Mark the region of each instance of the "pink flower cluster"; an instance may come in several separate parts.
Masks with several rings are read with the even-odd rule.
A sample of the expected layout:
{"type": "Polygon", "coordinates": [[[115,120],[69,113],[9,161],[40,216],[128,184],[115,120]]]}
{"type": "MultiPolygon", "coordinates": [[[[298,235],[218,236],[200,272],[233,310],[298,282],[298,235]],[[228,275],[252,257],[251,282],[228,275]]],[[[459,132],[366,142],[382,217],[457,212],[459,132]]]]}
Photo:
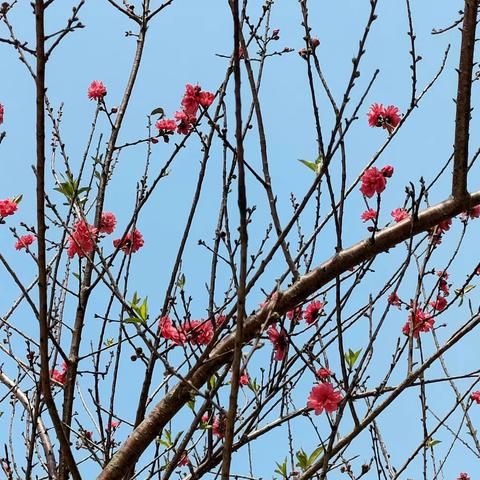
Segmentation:
{"type": "Polygon", "coordinates": [[[216,436],[221,439],[225,436],[226,424],[226,417],[223,413],[218,416],[214,416],[211,423],[207,414],[203,415],[201,420],[204,428],[205,428],[211,425],[212,429],[212,433],[216,436]]]}
{"type": "Polygon", "coordinates": [[[280,330],[277,330],[276,322],[268,328],[267,333],[270,341],[272,342],[274,350],[274,359],[277,361],[282,361],[285,357],[288,350],[289,344],[289,340],[287,331],[282,327],[280,327],[280,330]]]}
{"type": "Polygon", "coordinates": [[[379,171],[376,167],[372,167],[366,170],[363,174],[361,180],[361,185],[360,190],[367,198],[371,198],[375,193],[380,194],[384,191],[386,187],[387,181],[386,179],[392,177],[395,169],[391,166],[387,165],[379,171]]]}
{"type": "Polygon", "coordinates": [[[471,393],[470,398],[478,404],[480,404],[480,391],[475,391],[471,393]]]}
{"type": "Polygon", "coordinates": [[[334,390],[334,386],[328,382],[323,382],[315,386],[314,386],[308,398],[307,407],[313,409],[316,415],[320,415],[324,410],[331,413],[337,410],[340,402],[343,400],[342,392],[334,390]]]}
{"type": "Polygon", "coordinates": [[[140,231],[135,229],[131,232],[127,233],[123,239],[117,239],[113,241],[114,247],[122,250],[125,254],[129,255],[138,251],[144,244],[144,240],[142,235],[140,231]]]}
{"type": "Polygon", "coordinates": [[[429,238],[432,245],[437,245],[441,244],[443,234],[450,229],[452,223],[452,219],[448,219],[441,222],[433,228],[429,230],[429,238]]]}
{"type": "MultiPolygon", "coordinates": [[[[101,218],[99,227],[97,228],[89,224],[83,219],[77,221],[74,225],[74,229],[68,240],[69,242],[69,247],[67,251],[68,257],[73,258],[76,254],[80,259],[94,250],[98,240],[99,234],[109,234],[113,233],[116,227],[117,221],[114,214],[110,212],[103,212],[101,218]]],[[[137,229],[127,233],[123,239],[118,239],[113,241],[114,247],[121,249],[124,253],[129,254],[133,253],[139,250],[144,244],[143,236],[137,229]]]]}
{"type": "Polygon", "coordinates": [[[66,363],[64,361],[61,366],[62,371],[56,370],[58,369],[53,369],[51,373],[51,379],[56,382],[62,385],[64,385],[64,384],[66,380],[66,376],[68,371],[68,367],[66,363]]]}
{"type": "Polygon", "coordinates": [[[15,248],[16,250],[20,250],[29,246],[35,241],[35,239],[34,235],[29,234],[19,237],[19,238],[15,244],[15,248]]]}
{"type": "Polygon", "coordinates": [[[411,324],[413,327],[413,337],[418,339],[420,332],[427,332],[432,330],[435,321],[430,315],[419,308],[415,308],[410,314],[406,323],[402,329],[403,335],[410,335],[411,329],[411,324]]]}
{"type": "Polygon", "coordinates": [[[69,247],[67,251],[68,256],[72,258],[77,254],[80,259],[93,251],[95,247],[97,239],[97,229],[83,220],[78,220],[74,226],[74,230],[69,239],[69,247]]]}
{"type": "MultiPolygon", "coordinates": [[[[183,345],[186,343],[193,345],[208,345],[212,339],[214,334],[214,328],[212,322],[209,320],[188,320],[176,327],[168,316],[164,316],[160,320],[158,325],[160,334],[160,336],[168,340],[172,341],[174,345],[183,345]]],[[[224,315],[216,318],[216,326],[221,325],[225,319],[224,315]]]]}
{"type": "Polygon", "coordinates": [[[478,205],[460,214],[460,217],[462,221],[466,221],[468,218],[472,219],[479,218],[480,216],[480,205],[478,205]]]}
{"type": "Polygon", "coordinates": [[[3,199],[5,200],[0,200],[0,217],[3,218],[14,214],[18,208],[18,204],[12,199],[3,199]]]}
{"type": "Polygon", "coordinates": [[[385,107],[381,104],[374,103],[367,114],[368,122],[371,127],[380,127],[386,130],[391,134],[400,122],[401,118],[399,114],[399,108],[392,105],[385,107]]]}
{"type": "Polygon", "coordinates": [[[174,114],[175,119],[161,119],[156,122],[156,127],[161,135],[170,134],[176,131],[181,134],[188,134],[195,124],[198,110],[200,106],[207,108],[213,103],[215,96],[212,92],[203,91],[199,85],[194,86],[190,84],[187,84],[185,93],[181,101],[182,109],[174,114]]]}
{"type": "Polygon", "coordinates": [[[402,208],[396,208],[398,209],[394,209],[391,213],[391,215],[394,221],[398,223],[399,222],[410,217],[409,213],[404,209],[402,208]]]}
{"type": "Polygon", "coordinates": [[[292,310],[287,312],[287,317],[291,320],[296,321],[300,321],[302,318],[305,319],[306,323],[310,325],[318,320],[322,313],[325,303],[318,301],[312,301],[303,313],[301,305],[292,310]]]}
{"type": "Polygon", "coordinates": [[[102,81],[93,80],[88,89],[87,95],[90,100],[97,100],[97,101],[101,99],[107,94],[107,90],[102,81]]]}

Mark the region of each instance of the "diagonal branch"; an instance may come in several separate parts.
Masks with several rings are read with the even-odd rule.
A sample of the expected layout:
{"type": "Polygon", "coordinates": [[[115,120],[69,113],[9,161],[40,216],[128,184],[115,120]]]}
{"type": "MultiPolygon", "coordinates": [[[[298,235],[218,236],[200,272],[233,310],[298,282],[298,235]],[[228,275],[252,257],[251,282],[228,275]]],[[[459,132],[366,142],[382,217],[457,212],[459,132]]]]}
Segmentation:
{"type": "MultiPolygon", "coordinates": [[[[243,333],[243,342],[245,343],[257,337],[270,324],[305,300],[309,296],[347,270],[381,253],[385,252],[413,236],[427,231],[442,221],[452,217],[480,203],[480,191],[461,199],[450,199],[424,210],[412,224],[408,219],[384,229],[374,236],[343,250],[304,276],[299,281],[283,292],[279,292],[275,302],[270,302],[246,320],[243,333]]],[[[156,405],[141,424],[134,430],[99,476],[97,480],[120,480],[127,466],[138,459],[160,431],[186,403],[191,397],[191,384],[200,389],[220,367],[231,362],[235,344],[236,332],[233,332],[220,343],[212,352],[208,360],[196,366],[186,378],[188,382],[179,383],[167,393],[165,397],[156,405]]],[[[410,379],[414,381],[417,377],[410,379]]]]}

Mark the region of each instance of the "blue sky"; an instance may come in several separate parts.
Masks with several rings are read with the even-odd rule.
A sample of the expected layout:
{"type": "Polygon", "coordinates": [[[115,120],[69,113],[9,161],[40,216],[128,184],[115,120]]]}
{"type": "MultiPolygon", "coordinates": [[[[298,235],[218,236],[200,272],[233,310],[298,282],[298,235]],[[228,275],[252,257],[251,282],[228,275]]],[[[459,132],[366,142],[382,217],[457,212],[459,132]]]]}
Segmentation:
{"type": "MultiPolygon", "coordinates": [[[[188,2],[178,0],[152,23],[138,81],[121,134],[120,143],[146,136],[146,116],[160,105],[170,117],[177,109],[186,83],[199,83],[204,89],[215,91],[223,80],[227,60],[216,55],[232,52],[231,17],[226,1],[188,2]]],[[[412,0],[419,56],[418,87],[421,91],[437,71],[449,42],[453,45],[444,72],[380,159],[379,167],[390,163],[396,170],[384,195],[380,224],[388,223],[390,210],[403,204],[405,185],[423,177],[429,181],[452,152],[454,104],[459,33],[456,28],[443,35],[431,35],[432,28],[446,26],[456,19],[463,2],[412,0]]],[[[134,40],[123,33],[135,27],[103,0],[89,0],[78,16],[87,27],[68,36],[47,67],[48,95],[55,108],[64,103],[62,131],[72,166],[78,168],[96,106],[85,97],[88,86],[93,79],[102,80],[108,88],[107,105],[119,105],[134,50],[134,40]]],[[[261,92],[273,184],[282,220],[285,224],[291,212],[290,191],[300,198],[312,182],[311,173],[296,160],[316,158],[315,130],[307,88],[305,62],[294,52],[268,60],[261,92]]],[[[0,249],[27,283],[33,278],[33,266],[27,257],[14,252],[8,226],[34,223],[34,177],[30,166],[35,163],[34,84],[10,47],[0,43],[2,71],[0,78],[0,102],[4,104],[6,138],[0,147],[0,199],[23,193],[24,197],[18,214],[0,229],[0,249]]],[[[346,141],[349,185],[387,138],[384,130],[370,128],[365,118],[370,103],[397,104],[403,113],[410,100],[409,43],[404,1],[382,1],[379,7],[353,98],[357,100],[377,67],[381,71],[346,141]]],[[[201,157],[197,139],[181,154],[145,209],[138,225],[145,237],[145,248],[134,257],[132,276],[136,279],[129,289],[149,297],[151,313],[160,309],[173,260],[192,196],[201,157]]],[[[335,99],[340,100],[367,16],[369,1],[347,0],[340,2],[311,2],[310,16],[312,35],[321,39],[318,54],[335,99]]],[[[221,144],[217,141],[209,162],[206,185],[184,259],[187,293],[193,297],[192,309],[199,318],[207,309],[205,283],[210,263],[210,254],[196,244],[200,238],[210,243],[215,227],[221,183],[221,144]]],[[[121,226],[130,218],[135,198],[135,186],[144,166],[145,146],[125,150],[107,195],[106,209],[115,212],[121,226]]],[[[411,425],[402,417],[420,417],[417,391],[404,395],[382,419],[390,432],[385,439],[400,462],[414,443],[401,441],[411,435],[411,425]]],[[[304,46],[298,2],[278,1],[273,9],[271,27],[280,29],[279,49],[287,46],[297,50],[304,46]]],[[[256,251],[268,222],[264,191],[249,177],[248,184],[249,203],[259,205],[250,232],[251,248],[256,251]]],[[[349,246],[368,234],[359,217],[365,206],[357,190],[347,204],[344,243],[349,246]]],[[[470,227],[463,253],[451,270],[453,282],[460,285],[476,260],[477,225],[470,227]]],[[[382,283],[386,271],[394,270],[397,252],[377,259],[375,272],[356,291],[360,304],[382,283]]],[[[10,18],[19,37],[33,44],[34,26],[28,1],[21,1],[10,18]]],[[[477,342],[472,338],[447,355],[452,370],[478,364],[477,342]]],[[[140,369],[126,363],[122,375],[129,380],[122,385],[117,410],[128,417],[130,391],[141,383],[140,369]]],[[[391,313],[391,341],[380,344],[372,365],[384,366],[405,318],[405,311],[391,313]]],[[[445,467],[445,478],[455,478],[459,471],[472,471],[479,465],[469,453],[458,448],[445,467]]],[[[268,452],[278,462],[289,452],[283,438],[272,435],[258,442],[256,455],[260,457],[268,452]]],[[[48,10],[47,30],[56,32],[64,23],[74,2],[61,0],[48,10]]],[[[458,220],[435,258],[439,269],[446,260],[461,232],[458,220]]],[[[320,238],[314,265],[335,253],[331,229],[326,229],[320,238]]],[[[5,311],[18,293],[1,269],[0,311],[5,311]]],[[[258,284],[268,292],[284,268],[280,255],[258,284]]],[[[153,148],[152,172],[159,171],[173,146],[160,143],[153,148]]],[[[255,166],[261,166],[254,128],[246,143],[247,160],[255,166]]],[[[432,204],[448,196],[449,180],[445,176],[429,197],[432,204]]],[[[445,314],[445,323],[459,324],[468,315],[464,307],[445,314]]],[[[324,97],[319,104],[327,133],[334,119],[324,97]]],[[[299,406],[306,398],[313,379],[309,379],[294,393],[299,406]]],[[[362,331],[354,329],[346,345],[362,348],[362,331]]],[[[258,289],[248,300],[247,310],[253,310],[264,298],[258,289]]],[[[258,461],[259,473],[270,478],[274,463],[258,461]]],[[[407,299],[414,295],[414,273],[402,288],[407,299]]],[[[309,450],[315,448],[315,437],[307,436],[297,445],[309,450]]],[[[476,149],[478,121],[474,114],[471,139],[472,151],[476,149]]],[[[26,308],[16,321],[34,324],[26,308]]],[[[269,360],[269,346],[259,356],[258,367],[269,360]]],[[[408,472],[411,478],[420,478],[419,463],[408,472]]],[[[88,324],[87,338],[95,338],[96,325],[88,324]]],[[[313,209],[303,222],[306,230],[311,226],[313,209]]],[[[320,427],[327,425],[324,417],[314,419],[320,427]]],[[[478,189],[473,174],[469,183],[472,190],[478,189]]],[[[445,441],[439,448],[447,448],[449,436],[444,431],[445,441]]],[[[444,338],[453,331],[448,328],[438,334],[444,338]]],[[[450,403],[439,401],[439,409],[447,409],[450,403]]],[[[473,91],[474,106],[479,96],[475,85],[473,91]]],[[[472,412],[473,421],[480,422],[480,414],[472,412]]],[[[252,19],[260,7],[252,5],[252,19]]],[[[332,473],[332,480],[343,478],[339,473],[332,473]]]]}

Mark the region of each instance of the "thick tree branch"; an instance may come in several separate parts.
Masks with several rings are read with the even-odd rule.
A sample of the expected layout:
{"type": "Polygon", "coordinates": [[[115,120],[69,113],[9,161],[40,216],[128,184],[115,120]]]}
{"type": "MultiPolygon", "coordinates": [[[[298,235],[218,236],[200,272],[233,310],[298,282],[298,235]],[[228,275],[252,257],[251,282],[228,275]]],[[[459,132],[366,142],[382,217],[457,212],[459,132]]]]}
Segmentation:
{"type": "Polygon", "coordinates": [[[452,195],[456,198],[460,198],[467,195],[468,146],[469,142],[469,128],[471,109],[471,93],[473,62],[475,39],[478,5],[478,0],[465,0],[465,4],[460,57],[458,76],[458,84],[456,104],[455,136],[454,155],[454,163],[452,187],[452,195]]]}
{"type": "MultiPolygon", "coordinates": [[[[452,217],[480,203],[480,191],[461,199],[450,199],[429,208],[420,213],[413,224],[408,219],[384,229],[374,236],[360,242],[332,257],[321,265],[304,276],[287,290],[277,294],[276,301],[271,302],[247,319],[244,326],[243,339],[244,343],[256,338],[265,328],[287,312],[306,300],[309,296],[347,270],[373,257],[394,247],[412,236],[427,231],[442,221],[452,217]]],[[[120,479],[128,465],[137,460],[159,432],[187,402],[191,397],[191,386],[184,382],[176,385],[152,410],[145,419],[131,434],[99,476],[97,480],[112,480],[120,479]]],[[[213,350],[208,361],[196,366],[186,379],[197,388],[201,388],[220,367],[232,361],[235,343],[236,332],[233,332],[213,350]]]]}

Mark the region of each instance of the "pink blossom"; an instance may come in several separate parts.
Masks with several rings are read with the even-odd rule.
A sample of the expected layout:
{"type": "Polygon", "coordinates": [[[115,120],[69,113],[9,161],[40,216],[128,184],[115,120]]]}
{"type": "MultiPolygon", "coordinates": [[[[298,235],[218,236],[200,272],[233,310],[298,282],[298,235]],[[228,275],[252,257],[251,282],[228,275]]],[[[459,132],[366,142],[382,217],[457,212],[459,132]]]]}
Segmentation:
{"type": "Polygon", "coordinates": [[[393,175],[394,171],[394,167],[389,165],[385,165],[381,170],[382,175],[387,178],[391,178],[393,175]]]}
{"type": "Polygon", "coordinates": [[[338,404],[342,401],[343,397],[340,391],[335,391],[333,385],[328,382],[323,382],[313,387],[313,388],[308,398],[307,407],[313,409],[316,415],[320,415],[325,410],[329,413],[331,413],[338,409],[338,404]]]}
{"type": "Polygon", "coordinates": [[[313,49],[317,48],[320,44],[320,40],[317,38],[313,38],[310,40],[310,44],[313,49]]]}
{"type": "Polygon", "coordinates": [[[461,213],[460,216],[462,220],[465,220],[469,218],[473,219],[478,218],[480,217],[480,205],[478,205],[466,211],[461,213]]]}
{"type": "Polygon", "coordinates": [[[383,115],[384,117],[384,124],[383,128],[387,128],[390,134],[396,126],[397,127],[401,119],[399,115],[399,108],[395,106],[391,105],[384,109],[383,115]]]}
{"type": "Polygon", "coordinates": [[[463,472],[461,473],[460,473],[458,478],[456,479],[459,480],[470,480],[470,478],[468,474],[463,472]]]}
{"type": "Polygon", "coordinates": [[[391,213],[391,215],[395,222],[399,222],[410,217],[409,213],[404,209],[402,208],[395,208],[391,213]]]}
{"type": "Polygon", "coordinates": [[[478,404],[480,404],[480,391],[475,391],[471,393],[470,398],[478,404]]]}
{"type": "Polygon", "coordinates": [[[316,374],[322,381],[330,377],[333,373],[328,369],[324,367],[321,367],[316,373],[316,374]]]}
{"type": "Polygon", "coordinates": [[[406,323],[402,329],[403,334],[408,336],[410,333],[410,324],[413,323],[413,337],[418,339],[420,332],[426,332],[430,331],[433,327],[435,321],[429,314],[418,308],[413,312],[411,312],[406,323]]]}
{"type": "Polygon", "coordinates": [[[367,114],[368,122],[371,127],[382,127],[383,121],[383,113],[384,109],[382,104],[380,104],[374,103],[370,108],[369,112],[367,114]]]}
{"type": "Polygon", "coordinates": [[[30,234],[28,234],[20,237],[15,244],[15,248],[16,250],[20,250],[27,247],[32,244],[35,240],[35,236],[30,234]]]}
{"type": "Polygon", "coordinates": [[[445,296],[449,296],[449,287],[447,281],[449,276],[447,272],[445,271],[437,271],[436,273],[439,278],[439,288],[445,296]]]}
{"type": "Polygon", "coordinates": [[[278,332],[275,323],[269,327],[267,331],[269,339],[273,345],[275,356],[274,354],[274,359],[278,361],[282,361],[285,357],[288,350],[289,343],[288,342],[288,335],[286,330],[282,326],[278,332]]]}
{"type": "Polygon", "coordinates": [[[168,316],[165,316],[160,318],[159,324],[160,336],[168,340],[170,340],[176,345],[182,345],[186,342],[186,337],[184,333],[179,331],[178,329],[173,326],[172,322],[168,316]]]}
{"type": "Polygon", "coordinates": [[[127,254],[131,254],[137,252],[144,244],[143,236],[139,230],[135,229],[133,232],[129,232],[123,239],[118,239],[113,241],[114,247],[120,249],[127,254]]]}
{"type": "Polygon", "coordinates": [[[68,366],[64,361],[61,366],[62,371],[56,370],[58,369],[53,369],[51,373],[51,379],[56,382],[62,385],[65,383],[68,370],[68,366]]]}
{"type": "Polygon", "coordinates": [[[434,310],[441,311],[443,311],[447,306],[447,301],[444,296],[439,295],[435,301],[431,301],[430,304],[434,310]]]}
{"type": "Polygon", "coordinates": [[[73,258],[77,254],[80,258],[92,252],[95,248],[97,237],[97,229],[93,226],[88,224],[83,220],[79,220],[74,224],[75,229],[69,238],[69,247],[67,251],[68,257],[73,258]]]}
{"type": "Polygon", "coordinates": [[[323,311],[324,306],[325,304],[319,301],[312,301],[307,307],[304,314],[304,318],[307,324],[311,325],[313,323],[317,321],[323,311]]]}
{"type": "Polygon", "coordinates": [[[361,218],[362,219],[364,223],[370,220],[373,220],[377,218],[377,211],[373,209],[368,209],[362,213],[361,218]]]}
{"type": "Polygon", "coordinates": [[[213,434],[219,438],[223,438],[225,434],[226,426],[226,420],[224,415],[220,415],[219,417],[214,417],[214,419],[212,425],[212,430],[213,434]]]}
{"type": "Polygon", "coordinates": [[[107,90],[102,81],[93,80],[89,87],[87,95],[90,100],[95,99],[93,100],[98,100],[102,98],[107,94],[107,90]]]}
{"type": "Polygon", "coordinates": [[[4,121],[4,108],[3,104],[0,103],[0,126],[4,121]]]}
{"type": "Polygon", "coordinates": [[[181,111],[182,112],[176,112],[174,116],[178,123],[177,126],[177,133],[186,135],[191,131],[196,121],[196,117],[187,115],[185,112],[181,111]]]}
{"type": "Polygon", "coordinates": [[[215,98],[214,94],[210,92],[202,91],[198,96],[198,100],[199,104],[205,108],[208,108],[213,102],[215,98]]]}
{"type": "Polygon", "coordinates": [[[294,321],[298,321],[297,322],[303,318],[303,311],[301,306],[298,306],[294,308],[294,309],[287,312],[287,316],[290,320],[294,321]]]}
{"type": "Polygon", "coordinates": [[[373,127],[380,127],[384,129],[387,129],[390,134],[396,128],[400,122],[401,118],[399,114],[399,108],[392,105],[385,107],[381,104],[374,103],[367,114],[368,120],[369,125],[373,127]]]}
{"type": "Polygon", "coordinates": [[[182,327],[182,331],[184,334],[188,342],[193,345],[208,345],[213,337],[213,326],[209,320],[187,320],[182,327]]]}
{"type": "Polygon", "coordinates": [[[155,126],[159,131],[168,133],[172,133],[176,130],[177,126],[175,120],[166,119],[162,119],[157,121],[155,126]]]}
{"type": "Polygon", "coordinates": [[[396,306],[399,308],[401,308],[401,302],[396,292],[392,292],[388,297],[388,299],[387,300],[390,305],[396,306]]]}
{"type": "Polygon", "coordinates": [[[18,205],[14,200],[10,199],[3,199],[5,200],[0,200],[0,217],[6,217],[14,214],[18,208],[18,205]]]}
{"type": "Polygon", "coordinates": [[[451,226],[452,222],[452,219],[448,219],[439,223],[436,227],[436,233],[442,234],[449,230],[451,226]]]}
{"type": "Polygon", "coordinates": [[[382,173],[375,167],[373,167],[366,170],[363,174],[361,179],[362,183],[360,190],[366,197],[370,198],[376,193],[380,194],[385,190],[386,184],[386,180],[382,173]]]}
{"type": "Polygon", "coordinates": [[[99,230],[100,233],[111,234],[115,230],[116,224],[117,223],[116,218],[114,214],[110,212],[103,212],[101,218],[99,230]]]}
{"type": "Polygon", "coordinates": [[[183,98],[181,102],[182,108],[186,115],[191,116],[195,116],[199,106],[199,102],[198,97],[201,91],[201,86],[194,86],[190,84],[187,84],[185,93],[183,98]]]}
{"type": "Polygon", "coordinates": [[[239,383],[242,386],[248,385],[250,380],[248,374],[245,372],[240,376],[239,383]]]}
{"type": "Polygon", "coordinates": [[[114,420],[110,421],[107,427],[108,432],[109,431],[113,430],[114,432],[119,425],[120,425],[120,421],[112,421],[114,420]]]}

